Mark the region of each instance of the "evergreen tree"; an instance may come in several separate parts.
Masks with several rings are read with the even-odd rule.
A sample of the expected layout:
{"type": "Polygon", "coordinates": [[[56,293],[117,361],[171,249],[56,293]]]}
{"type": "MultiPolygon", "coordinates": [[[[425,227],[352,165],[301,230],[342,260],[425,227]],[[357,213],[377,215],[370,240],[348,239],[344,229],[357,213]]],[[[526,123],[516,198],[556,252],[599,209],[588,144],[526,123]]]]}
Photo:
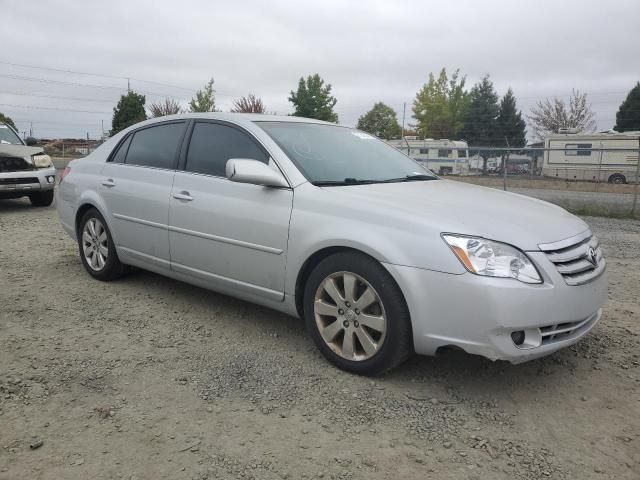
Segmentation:
{"type": "Polygon", "coordinates": [[[632,131],[636,131],[640,130],[640,82],[638,82],[627,95],[626,99],[622,102],[616,115],[616,124],[614,128],[617,132],[632,131]]]}
{"type": "Polygon", "coordinates": [[[216,111],[215,98],[214,80],[212,77],[205,86],[204,90],[198,90],[189,103],[190,112],[212,112],[216,111]]]}
{"type": "Polygon", "coordinates": [[[507,92],[501,100],[498,117],[499,133],[500,137],[497,142],[498,145],[513,147],[524,147],[526,144],[526,123],[522,117],[522,113],[517,110],[516,100],[510,87],[507,92]]]}
{"type": "Polygon", "coordinates": [[[299,81],[297,92],[291,91],[289,100],[293,105],[295,109],[293,116],[298,116],[338,123],[338,115],[334,112],[333,108],[337,102],[336,98],[331,95],[331,84],[325,84],[323,79],[317,73],[312,76],[308,76],[306,80],[301,77],[299,81]]]}
{"type": "Polygon", "coordinates": [[[431,72],[427,81],[416,95],[413,105],[413,116],[417,121],[416,128],[420,136],[424,138],[455,138],[460,132],[463,125],[463,116],[467,103],[467,93],[464,89],[466,77],[459,78],[459,70],[455,71],[450,79],[444,67],[436,78],[431,72]]]}
{"type": "Polygon", "coordinates": [[[498,96],[488,75],[473,87],[470,93],[469,104],[463,117],[464,125],[462,132],[464,139],[472,145],[481,146],[490,146],[495,145],[499,142],[500,132],[498,124],[498,118],[500,110],[498,102],[498,96]]]}
{"type": "Polygon", "coordinates": [[[130,90],[126,95],[122,95],[117,105],[114,109],[112,121],[112,128],[111,133],[112,135],[134,124],[146,119],[145,105],[146,99],[144,95],[138,94],[130,90]]]}
{"type": "Polygon", "coordinates": [[[401,128],[398,122],[396,113],[392,108],[381,102],[377,102],[369,112],[359,118],[357,125],[358,129],[365,131],[383,139],[395,139],[401,137],[401,128]]]}
{"type": "MultiPolygon", "coordinates": [[[[462,136],[471,146],[493,146],[500,143],[500,127],[498,121],[500,109],[498,102],[498,96],[488,75],[486,75],[483,79],[472,88],[469,97],[469,104],[467,109],[463,118],[464,125],[462,131],[462,136]]],[[[483,174],[486,174],[488,153],[481,154],[483,158],[483,174]]]]}

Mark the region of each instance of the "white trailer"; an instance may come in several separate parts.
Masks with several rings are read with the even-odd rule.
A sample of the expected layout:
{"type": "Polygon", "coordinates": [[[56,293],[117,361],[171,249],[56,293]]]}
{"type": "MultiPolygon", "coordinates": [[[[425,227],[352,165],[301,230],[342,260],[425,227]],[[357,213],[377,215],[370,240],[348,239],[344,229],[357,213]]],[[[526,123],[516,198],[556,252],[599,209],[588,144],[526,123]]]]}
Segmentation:
{"type": "Polygon", "coordinates": [[[556,134],[546,137],[544,141],[545,152],[542,172],[544,176],[561,178],[570,180],[595,181],[614,183],[625,183],[636,180],[636,176],[638,161],[638,149],[640,149],[640,132],[626,132],[622,133],[611,131],[607,132],[588,134],[556,134]]]}
{"type": "Polygon", "coordinates": [[[395,140],[388,140],[387,143],[402,151],[423,165],[430,170],[440,175],[454,175],[467,174],[469,171],[469,155],[467,142],[444,139],[419,139],[416,137],[404,137],[403,139],[395,140]]]}

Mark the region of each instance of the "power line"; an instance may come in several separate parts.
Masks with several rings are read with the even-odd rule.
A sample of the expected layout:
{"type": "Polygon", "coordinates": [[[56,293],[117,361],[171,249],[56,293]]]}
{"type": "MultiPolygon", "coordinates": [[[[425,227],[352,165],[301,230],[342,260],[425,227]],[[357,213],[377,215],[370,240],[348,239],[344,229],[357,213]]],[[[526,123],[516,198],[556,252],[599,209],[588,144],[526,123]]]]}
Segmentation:
{"type": "Polygon", "coordinates": [[[95,73],[72,70],[49,67],[39,66],[12,62],[0,61],[0,64],[41,70],[53,71],[63,73],[92,76],[106,78],[130,80],[147,83],[154,84],[161,86],[192,91],[194,90],[194,88],[175,85],[161,82],[130,77],[112,75],[99,73],[95,73]]]}
{"type": "Polygon", "coordinates": [[[0,103],[0,106],[5,106],[17,108],[38,109],[46,110],[63,111],[83,113],[100,114],[110,114],[113,112],[107,111],[91,111],[87,110],[67,109],[58,108],[52,107],[30,106],[12,104],[0,103]]]}

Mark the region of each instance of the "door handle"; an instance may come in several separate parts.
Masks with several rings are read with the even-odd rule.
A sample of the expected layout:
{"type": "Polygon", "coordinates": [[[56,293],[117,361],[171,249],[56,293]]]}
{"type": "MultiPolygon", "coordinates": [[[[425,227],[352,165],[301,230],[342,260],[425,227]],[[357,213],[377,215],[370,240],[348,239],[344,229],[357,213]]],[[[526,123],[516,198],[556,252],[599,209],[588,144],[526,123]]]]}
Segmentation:
{"type": "Polygon", "coordinates": [[[188,191],[181,191],[181,192],[173,194],[173,198],[184,201],[192,201],[193,197],[190,195],[188,191]]]}
{"type": "Polygon", "coordinates": [[[109,178],[102,182],[102,185],[106,187],[114,187],[115,185],[115,183],[113,179],[109,178]]]}

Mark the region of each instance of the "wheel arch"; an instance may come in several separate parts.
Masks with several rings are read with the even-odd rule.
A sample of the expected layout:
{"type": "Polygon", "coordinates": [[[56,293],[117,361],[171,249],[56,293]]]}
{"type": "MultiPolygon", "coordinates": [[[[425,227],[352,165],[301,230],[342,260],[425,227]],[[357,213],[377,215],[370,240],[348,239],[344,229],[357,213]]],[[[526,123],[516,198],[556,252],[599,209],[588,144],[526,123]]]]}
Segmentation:
{"type": "Polygon", "coordinates": [[[382,265],[398,288],[406,305],[408,306],[404,293],[399,285],[380,259],[368,252],[351,246],[338,245],[324,247],[319,249],[307,257],[307,258],[302,264],[297,274],[294,293],[296,311],[300,318],[304,318],[304,290],[306,282],[314,268],[324,259],[334,254],[344,252],[351,252],[366,256],[382,265]]]}
{"type": "Polygon", "coordinates": [[[82,200],[77,208],[74,220],[74,231],[76,235],[76,239],[79,239],[79,234],[80,222],[85,213],[92,208],[97,210],[101,214],[114,241],[117,246],[117,241],[114,234],[114,230],[112,229],[107,215],[106,214],[105,209],[101,207],[100,202],[95,201],[95,199],[88,198],[82,200]]]}

